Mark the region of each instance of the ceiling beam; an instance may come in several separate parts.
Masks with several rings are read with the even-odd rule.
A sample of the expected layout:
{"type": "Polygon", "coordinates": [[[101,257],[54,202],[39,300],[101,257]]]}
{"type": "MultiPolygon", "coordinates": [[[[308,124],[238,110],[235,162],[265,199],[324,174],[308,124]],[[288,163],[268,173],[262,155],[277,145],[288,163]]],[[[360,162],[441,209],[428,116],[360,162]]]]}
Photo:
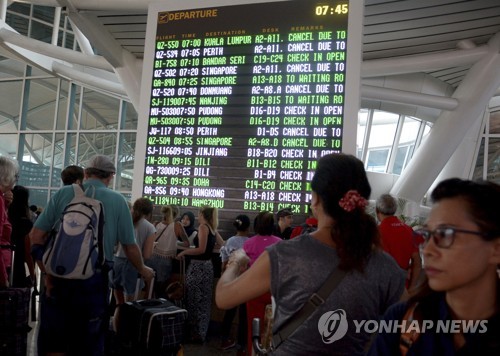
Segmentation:
{"type": "Polygon", "coordinates": [[[23,48],[55,59],[59,59],[70,63],[102,69],[108,71],[113,72],[113,67],[104,57],[97,55],[91,55],[65,48],[57,46],[27,37],[5,28],[0,28],[0,39],[3,43],[12,44],[23,48]]]}

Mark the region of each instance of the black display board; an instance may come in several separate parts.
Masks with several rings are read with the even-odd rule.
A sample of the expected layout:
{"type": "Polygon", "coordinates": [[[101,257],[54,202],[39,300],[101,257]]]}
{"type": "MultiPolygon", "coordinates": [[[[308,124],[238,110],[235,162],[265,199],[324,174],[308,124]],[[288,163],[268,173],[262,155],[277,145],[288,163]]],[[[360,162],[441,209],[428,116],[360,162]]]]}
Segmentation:
{"type": "Polygon", "coordinates": [[[310,197],[310,183],[318,158],[326,154],[343,151],[345,107],[349,1],[284,1],[158,12],[153,54],[143,60],[153,62],[149,90],[147,126],[145,135],[137,140],[145,140],[145,159],[141,179],[141,196],[149,197],[158,205],[174,204],[186,207],[211,206],[235,212],[276,211],[284,207],[291,207],[295,213],[304,213],[310,197]]]}

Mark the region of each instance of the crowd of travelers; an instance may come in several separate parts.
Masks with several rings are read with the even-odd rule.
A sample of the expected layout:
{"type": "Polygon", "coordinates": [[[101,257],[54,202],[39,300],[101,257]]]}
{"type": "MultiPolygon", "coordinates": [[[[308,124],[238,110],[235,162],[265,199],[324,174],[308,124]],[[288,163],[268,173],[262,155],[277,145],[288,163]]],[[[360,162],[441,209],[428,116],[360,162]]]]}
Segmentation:
{"type": "Polygon", "coordinates": [[[109,188],[117,169],[109,156],[93,156],[83,168],[73,164],[61,172],[62,185],[39,214],[35,215],[29,203],[29,188],[16,185],[20,168],[15,160],[0,155],[0,244],[15,244],[15,260],[12,264],[10,251],[2,248],[0,256],[0,287],[32,288],[43,285],[40,303],[37,349],[39,355],[103,355],[109,331],[119,328],[120,304],[149,297],[148,291],[152,289],[152,298],[165,298],[187,309],[188,317],[184,343],[202,344],[216,336],[221,350],[236,348],[239,354],[257,353],[252,338],[252,320],[261,319],[260,345],[275,355],[388,355],[466,354],[499,355],[500,351],[500,217],[497,205],[500,200],[500,186],[492,182],[452,178],[440,182],[431,193],[432,207],[423,225],[412,229],[398,214],[398,198],[387,193],[375,198],[375,215],[368,212],[371,188],[362,162],[349,154],[330,154],[319,159],[311,184],[311,198],[304,223],[295,225],[292,208],[235,215],[232,225],[235,231],[224,239],[219,232],[218,210],[207,205],[191,212],[172,205],[156,207],[162,217],[153,222],[155,207],[149,199],[139,198],[130,205],[123,195],[109,188]],[[87,279],[65,279],[45,264],[54,229],[69,203],[78,197],[81,191],[99,202],[104,213],[103,238],[94,273],[87,279]],[[212,312],[217,307],[226,310],[218,328],[213,329],[212,312]],[[215,276],[214,257],[219,253],[222,273],[218,281],[215,276]]]}

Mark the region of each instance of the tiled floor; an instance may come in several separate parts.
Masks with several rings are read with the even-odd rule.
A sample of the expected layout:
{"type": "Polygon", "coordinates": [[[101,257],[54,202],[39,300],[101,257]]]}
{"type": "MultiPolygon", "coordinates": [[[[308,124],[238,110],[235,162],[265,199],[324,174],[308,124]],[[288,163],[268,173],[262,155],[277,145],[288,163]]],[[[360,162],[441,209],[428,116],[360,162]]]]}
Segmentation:
{"type": "MultiPolygon", "coordinates": [[[[199,356],[197,355],[210,356],[221,355],[228,356],[239,355],[237,348],[235,347],[228,350],[220,350],[221,339],[218,336],[218,331],[220,328],[220,323],[224,315],[224,311],[219,309],[214,305],[212,309],[211,318],[212,319],[210,324],[209,333],[207,340],[204,344],[185,344],[183,348],[184,352],[184,355],[188,355],[199,356]]],[[[28,356],[37,356],[36,339],[38,323],[36,322],[30,322],[31,330],[28,336],[28,356]]],[[[236,333],[236,328],[237,318],[236,318],[233,325],[233,333],[236,333]]],[[[40,311],[38,307],[36,311],[40,311]]]]}
{"type": "MultiPolygon", "coordinates": [[[[205,343],[201,345],[197,344],[187,344],[183,346],[184,355],[188,355],[196,356],[200,355],[207,356],[214,356],[219,355],[230,356],[234,356],[238,355],[238,351],[236,347],[232,348],[228,350],[222,350],[219,348],[220,344],[220,340],[217,338],[212,338],[205,343]]],[[[37,356],[36,347],[36,338],[33,336],[36,335],[36,328],[38,323],[30,323],[32,330],[28,336],[28,356],[37,356]]]]}
{"type": "MultiPolygon", "coordinates": [[[[35,335],[37,335],[37,332],[38,322],[31,322],[30,320],[30,327],[32,328],[28,335],[28,356],[33,356],[37,355],[36,344],[36,339],[35,335]]],[[[31,321],[31,316],[30,319],[31,321]]]]}
{"type": "Polygon", "coordinates": [[[238,353],[236,347],[228,350],[222,350],[219,348],[220,342],[219,340],[209,341],[203,345],[193,345],[188,344],[184,346],[184,355],[191,355],[196,356],[194,355],[212,356],[221,355],[228,356],[237,355],[238,353]]]}

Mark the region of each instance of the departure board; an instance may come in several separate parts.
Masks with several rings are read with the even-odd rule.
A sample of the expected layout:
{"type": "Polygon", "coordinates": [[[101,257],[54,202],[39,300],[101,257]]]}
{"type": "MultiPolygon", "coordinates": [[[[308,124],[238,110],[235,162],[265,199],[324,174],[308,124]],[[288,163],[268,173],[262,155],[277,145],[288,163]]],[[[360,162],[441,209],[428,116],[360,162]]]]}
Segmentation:
{"type": "Polygon", "coordinates": [[[149,197],[157,205],[174,204],[186,207],[210,206],[233,211],[275,211],[290,206],[295,213],[306,213],[306,203],[310,201],[310,184],[318,159],[326,154],[343,151],[344,134],[346,79],[349,1],[309,1],[290,1],[198,8],[158,12],[153,55],[143,61],[151,61],[152,68],[147,101],[147,128],[141,140],[145,140],[145,156],[140,196],[149,197]]]}

